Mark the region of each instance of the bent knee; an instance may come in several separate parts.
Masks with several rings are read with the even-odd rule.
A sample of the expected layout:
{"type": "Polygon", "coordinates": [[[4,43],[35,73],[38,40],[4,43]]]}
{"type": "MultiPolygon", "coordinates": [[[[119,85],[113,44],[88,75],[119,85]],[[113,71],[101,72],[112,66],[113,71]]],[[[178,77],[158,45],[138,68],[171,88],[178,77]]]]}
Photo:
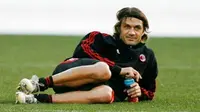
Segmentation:
{"type": "Polygon", "coordinates": [[[102,99],[104,103],[112,103],[114,100],[114,92],[111,87],[107,86],[104,86],[104,94],[102,98],[102,99]]]}
{"type": "Polygon", "coordinates": [[[95,91],[96,95],[95,93],[91,100],[91,102],[96,103],[112,103],[114,100],[114,92],[111,87],[104,85],[97,87],[91,91],[95,91]]]}
{"type": "Polygon", "coordinates": [[[93,66],[96,68],[94,68],[96,72],[96,76],[95,77],[100,79],[103,80],[109,80],[111,77],[111,72],[109,68],[108,64],[107,64],[104,62],[98,62],[93,66]]]}

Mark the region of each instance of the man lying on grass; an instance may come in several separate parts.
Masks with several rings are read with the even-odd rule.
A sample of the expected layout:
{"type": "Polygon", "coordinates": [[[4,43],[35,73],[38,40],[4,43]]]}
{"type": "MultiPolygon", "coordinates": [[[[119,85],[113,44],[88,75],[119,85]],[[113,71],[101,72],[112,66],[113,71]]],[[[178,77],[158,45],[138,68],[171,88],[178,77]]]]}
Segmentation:
{"type": "Polygon", "coordinates": [[[115,31],[113,36],[95,31],[88,34],[83,38],[76,48],[72,57],[67,59],[56,67],[54,71],[52,76],[48,76],[45,78],[38,78],[37,76],[33,76],[30,80],[25,78],[20,81],[18,89],[16,93],[16,101],[20,103],[34,103],[38,102],[45,103],[110,103],[114,101],[125,101],[126,97],[131,98],[137,98],[141,101],[153,99],[156,87],[156,79],[158,72],[157,66],[157,62],[153,51],[144,44],[148,38],[147,31],[149,27],[147,19],[145,15],[138,9],[134,7],[130,8],[126,7],[118,11],[117,16],[118,22],[114,25],[115,31]],[[136,83],[132,84],[128,90],[123,83],[126,78],[132,78],[136,80],[136,83]],[[49,88],[53,88],[56,93],[51,95],[47,94],[36,93],[45,90],[49,88]]]}

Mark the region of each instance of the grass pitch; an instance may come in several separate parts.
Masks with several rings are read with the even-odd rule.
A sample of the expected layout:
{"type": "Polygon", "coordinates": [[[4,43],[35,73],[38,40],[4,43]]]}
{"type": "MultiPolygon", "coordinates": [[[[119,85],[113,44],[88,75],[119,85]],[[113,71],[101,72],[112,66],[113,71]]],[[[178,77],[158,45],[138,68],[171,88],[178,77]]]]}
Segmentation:
{"type": "MultiPolygon", "coordinates": [[[[37,74],[39,76],[46,76],[51,74],[56,65],[62,61],[67,57],[71,56],[73,51],[81,38],[81,37],[53,36],[23,36],[1,35],[0,38],[0,106],[1,112],[67,112],[71,111],[76,112],[111,112],[123,112],[121,111],[130,112],[196,112],[200,111],[200,81],[199,83],[200,75],[200,38],[152,38],[149,40],[147,45],[153,49],[156,55],[158,61],[159,69],[159,74],[157,78],[157,90],[155,98],[153,101],[142,102],[135,104],[124,102],[125,103],[102,104],[15,104],[15,95],[16,87],[20,80],[25,77],[30,78],[33,74],[37,74]]],[[[45,93],[52,93],[54,92],[50,89],[45,93]]]]}

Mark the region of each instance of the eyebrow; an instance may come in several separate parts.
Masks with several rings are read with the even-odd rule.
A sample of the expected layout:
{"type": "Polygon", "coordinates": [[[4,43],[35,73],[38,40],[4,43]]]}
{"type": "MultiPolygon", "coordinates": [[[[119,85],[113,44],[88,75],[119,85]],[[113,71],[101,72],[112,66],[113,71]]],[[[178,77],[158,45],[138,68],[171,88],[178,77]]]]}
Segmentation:
{"type": "MultiPolygon", "coordinates": [[[[134,25],[134,27],[142,27],[142,25],[141,24],[138,24],[134,25]]],[[[125,22],[122,23],[125,25],[126,25],[133,26],[125,22]]]]}

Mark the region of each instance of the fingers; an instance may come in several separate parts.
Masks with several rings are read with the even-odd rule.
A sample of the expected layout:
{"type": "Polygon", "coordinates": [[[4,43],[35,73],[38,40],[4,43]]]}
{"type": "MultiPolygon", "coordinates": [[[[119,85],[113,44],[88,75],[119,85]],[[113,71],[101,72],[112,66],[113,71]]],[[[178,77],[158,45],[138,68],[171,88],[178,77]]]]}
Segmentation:
{"type": "Polygon", "coordinates": [[[136,90],[136,91],[129,94],[127,95],[130,96],[132,98],[141,96],[141,92],[138,90],[136,90]]]}
{"type": "Polygon", "coordinates": [[[124,69],[123,67],[120,73],[121,75],[126,77],[127,78],[134,78],[138,83],[139,79],[143,79],[142,78],[139,72],[133,68],[131,67],[125,67],[124,69]]]}
{"type": "Polygon", "coordinates": [[[134,90],[136,91],[129,92],[127,91],[128,96],[133,97],[137,97],[141,96],[141,91],[139,90],[134,90]]]}
{"type": "Polygon", "coordinates": [[[139,79],[141,79],[142,78],[140,74],[140,73],[135,70],[135,79],[138,83],[139,79]]]}
{"type": "Polygon", "coordinates": [[[133,69],[132,68],[133,72],[131,73],[127,73],[126,78],[133,78],[137,81],[135,82],[138,82],[140,78],[141,80],[142,78],[139,72],[133,69]]]}
{"type": "Polygon", "coordinates": [[[130,89],[127,90],[127,92],[128,96],[133,97],[137,97],[141,96],[141,92],[140,87],[138,84],[139,83],[135,83],[133,84],[132,84],[130,89]]]}

